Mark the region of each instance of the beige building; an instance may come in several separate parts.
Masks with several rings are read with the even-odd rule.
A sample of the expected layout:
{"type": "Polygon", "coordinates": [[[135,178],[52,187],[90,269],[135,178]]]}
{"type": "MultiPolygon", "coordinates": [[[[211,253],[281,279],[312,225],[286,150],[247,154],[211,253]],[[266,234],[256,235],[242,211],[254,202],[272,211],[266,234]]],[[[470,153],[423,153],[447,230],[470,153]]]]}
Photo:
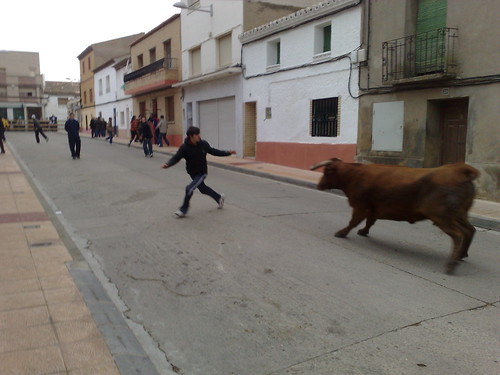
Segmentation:
{"type": "Polygon", "coordinates": [[[1,116],[11,121],[23,123],[33,115],[40,119],[44,117],[43,106],[43,77],[40,72],[39,52],[0,51],[0,112],[1,116]]]}
{"type": "Polygon", "coordinates": [[[181,89],[171,87],[181,80],[180,16],[176,14],[147,33],[132,44],[130,48],[132,71],[124,76],[125,86],[125,94],[133,96],[134,108],[133,112],[136,116],[145,115],[147,119],[151,114],[155,114],[158,118],[163,115],[168,125],[167,137],[172,145],[180,146],[183,142],[182,119],[181,89]]]}
{"type": "Polygon", "coordinates": [[[361,67],[360,86],[357,160],[364,162],[405,165],[417,167],[431,167],[449,163],[464,161],[480,170],[481,175],[476,184],[479,197],[499,202],[500,160],[499,144],[500,136],[498,121],[500,114],[498,99],[500,95],[500,77],[498,41],[500,37],[497,15],[500,11],[500,2],[459,0],[380,0],[365,2],[364,15],[364,42],[356,57],[361,67]]]}
{"type": "Polygon", "coordinates": [[[137,34],[107,41],[93,44],[87,47],[78,57],[80,64],[80,85],[81,107],[81,118],[79,119],[82,129],[88,130],[92,117],[96,116],[95,103],[94,69],[100,66],[111,59],[129,54],[130,44],[145,34],[143,33],[137,34]]]}

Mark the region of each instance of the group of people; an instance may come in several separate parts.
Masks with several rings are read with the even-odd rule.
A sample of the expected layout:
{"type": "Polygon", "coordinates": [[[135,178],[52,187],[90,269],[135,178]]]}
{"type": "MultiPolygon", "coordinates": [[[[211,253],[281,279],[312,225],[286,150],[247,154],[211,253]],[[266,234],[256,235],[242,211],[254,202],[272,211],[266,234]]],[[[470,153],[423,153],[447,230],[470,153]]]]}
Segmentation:
{"type": "Polygon", "coordinates": [[[112,120],[110,116],[107,122],[99,116],[97,118],[93,117],[90,122],[91,134],[91,138],[97,138],[104,137],[112,143],[112,139],[115,135],[115,131],[112,120]],[[105,136],[108,132],[108,137],[105,136]]]}
{"type": "Polygon", "coordinates": [[[132,142],[142,142],[145,157],[153,158],[153,139],[155,139],[158,146],[163,148],[163,141],[167,146],[171,146],[166,136],[168,127],[163,115],[162,114],[159,120],[155,115],[151,114],[149,118],[146,121],[146,116],[142,115],[132,117],[130,125],[130,140],[128,144],[129,148],[132,142]]]}
{"type": "MultiPolygon", "coordinates": [[[[183,158],[186,162],[186,170],[192,180],[186,187],[182,206],[174,213],[180,218],[186,216],[194,192],[197,188],[202,194],[210,196],[217,204],[217,208],[221,209],[224,205],[224,195],[216,192],[204,182],[208,174],[208,169],[206,155],[210,154],[216,156],[229,156],[237,152],[233,150],[226,151],[211,147],[209,143],[201,138],[200,128],[191,126],[187,129],[185,141],[179,148],[175,155],[160,167],[167,169],[175,165],[183,158]]],[[[145,157],[153,157],[153,135],[158,129],[159,137],[158,144],[161,148],[163,139],[169,145],[166,135],[166,124],[162,128],[163,115],[156,124],[152,116],[148,119],[144,116],[139,116],[139,121],[134,115],[131,121],[131,136],[129,146],[140,137],[142,140],[145,157]]],[[[72,159],[80,159],[81,142],[80,135],[80,124],[74,117],[74,113],[70,113],[69,117],[65,124],[72,159]]],[[[36,139],[39,143],[39,133],[48,140],[34,114],[33,116],[36,139]]],[[[5,139],[3,121],[0,121],[0,143],[1,153],[5,153],[3,143],[5,139]]],[[[109,140],[112,144],[113,132],[112,119],[110,118],[106,129],[109,134],[109,140]]],[[[92,129],[92,137],[95,137],[94,129],[92,129]]]]}

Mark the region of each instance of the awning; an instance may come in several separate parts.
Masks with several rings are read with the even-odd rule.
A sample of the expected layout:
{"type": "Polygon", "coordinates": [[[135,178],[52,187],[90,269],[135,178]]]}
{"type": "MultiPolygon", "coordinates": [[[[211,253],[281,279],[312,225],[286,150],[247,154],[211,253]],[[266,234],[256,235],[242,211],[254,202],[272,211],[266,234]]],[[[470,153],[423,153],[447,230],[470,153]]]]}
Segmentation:
{"type": "Polygon", "coordinates": [[[0,102],[0,108],[23,108],[23,103],[9,102],[0,102]]]}

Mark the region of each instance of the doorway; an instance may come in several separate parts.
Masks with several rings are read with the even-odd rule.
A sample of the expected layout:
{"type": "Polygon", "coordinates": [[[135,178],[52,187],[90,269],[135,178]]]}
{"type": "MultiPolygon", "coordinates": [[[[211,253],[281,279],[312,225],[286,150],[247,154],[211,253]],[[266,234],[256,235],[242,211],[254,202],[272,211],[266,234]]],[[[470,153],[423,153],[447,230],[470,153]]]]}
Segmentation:
{"type": "Polygon", "coordinates": [[[428,102],[426,138],[426,152],[424,166],[431,167],[460,162],[465,162],[466,151],[467,131],[468,114],[469,98],[456,99],[433,101],[428,102]]]}

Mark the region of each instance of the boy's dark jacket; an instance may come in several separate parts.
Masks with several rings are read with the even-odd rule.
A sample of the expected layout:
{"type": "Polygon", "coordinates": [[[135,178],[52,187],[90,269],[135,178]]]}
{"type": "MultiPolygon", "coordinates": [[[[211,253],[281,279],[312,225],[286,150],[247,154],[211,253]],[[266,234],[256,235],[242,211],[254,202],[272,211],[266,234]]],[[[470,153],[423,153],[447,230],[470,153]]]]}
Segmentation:
{"type": "Polygon", "coordinates": [[[231,152],[216,149],[211,147],[208,142],[204,140],[200,140],[196,145],[190,142],[189,138],[186,138],[183,145],[179,148],[177,152],[167,163],[170,166],[174,165],[183,158],[186,160],[186,171],[191,177],[203,174],[207,174],[207,165],[206,154],[208,153],[215,156],[227,156],[231,155],[231,152]]]}

